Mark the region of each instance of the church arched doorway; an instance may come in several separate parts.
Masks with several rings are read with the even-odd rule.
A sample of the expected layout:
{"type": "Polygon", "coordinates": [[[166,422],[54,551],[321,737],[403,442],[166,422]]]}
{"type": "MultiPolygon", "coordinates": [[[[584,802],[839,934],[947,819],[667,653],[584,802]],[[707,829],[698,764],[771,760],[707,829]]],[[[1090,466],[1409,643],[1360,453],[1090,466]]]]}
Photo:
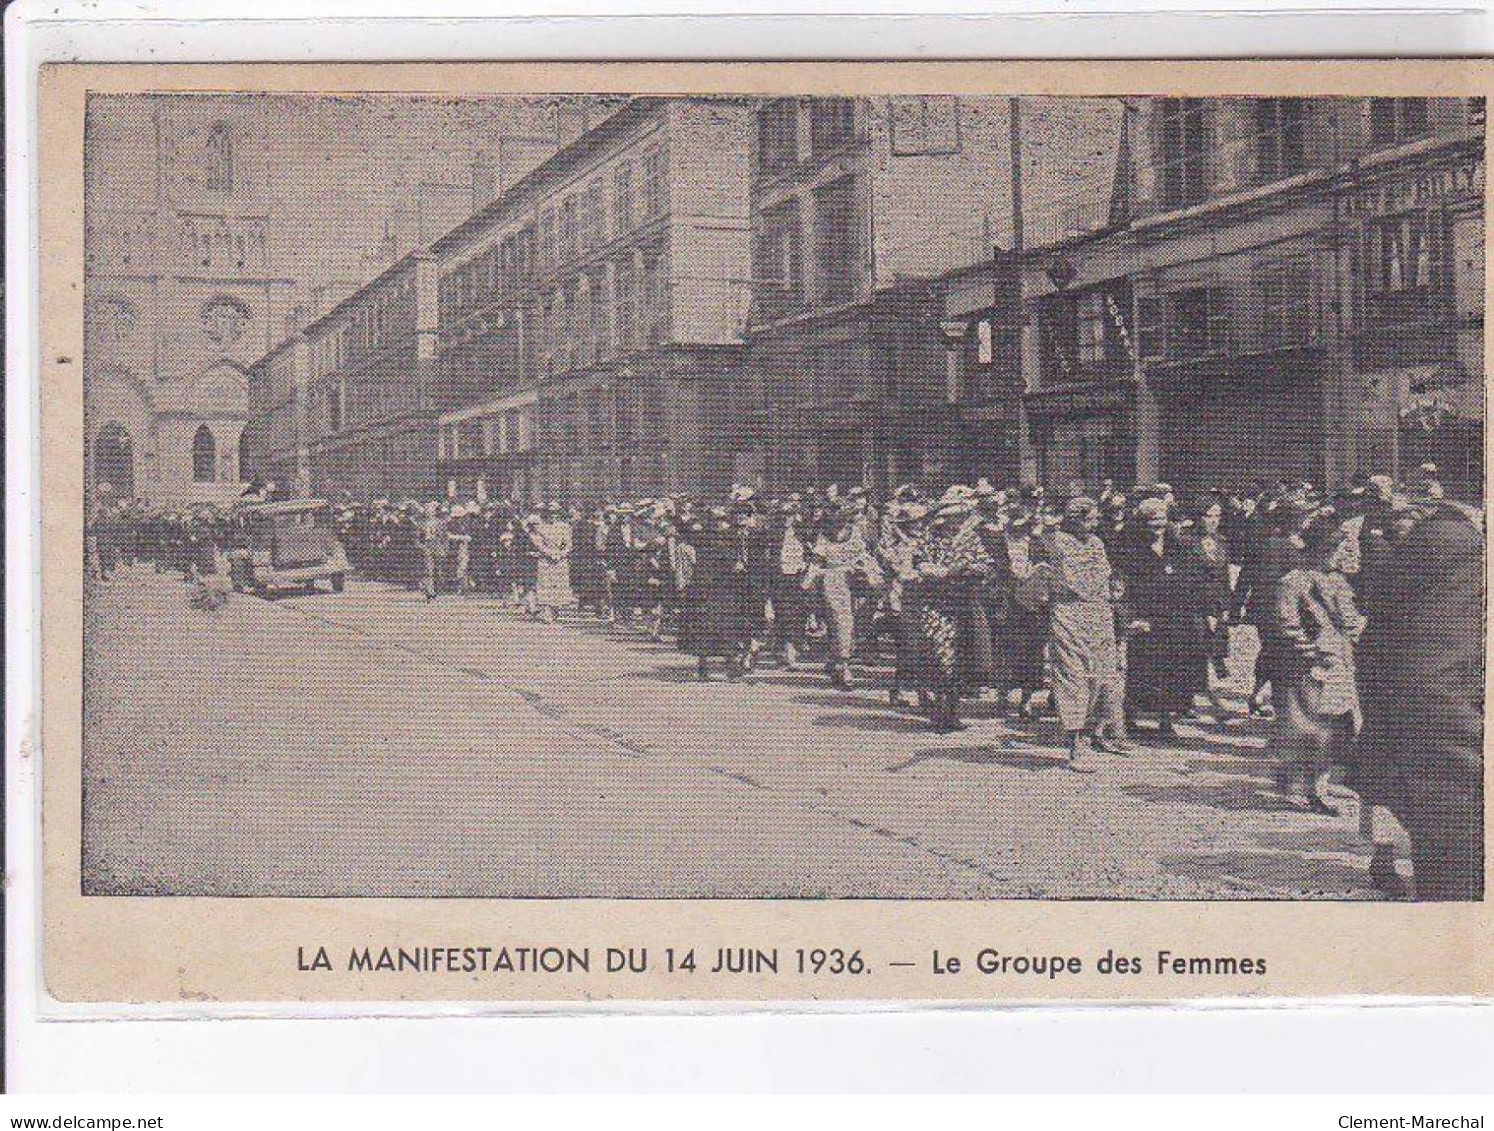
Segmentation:
{"type": "Polygon", "coordinates": [[[109,422],[100,429],[94,444],[94,483],[96,492],[108,494],[115,498],[133,497],[135,493],[134,476],[134,456],[132,439],[128,431],[117,422],[109,422]],[[107,484],[109,489],[106,493],[102,489],[107,484]]]}

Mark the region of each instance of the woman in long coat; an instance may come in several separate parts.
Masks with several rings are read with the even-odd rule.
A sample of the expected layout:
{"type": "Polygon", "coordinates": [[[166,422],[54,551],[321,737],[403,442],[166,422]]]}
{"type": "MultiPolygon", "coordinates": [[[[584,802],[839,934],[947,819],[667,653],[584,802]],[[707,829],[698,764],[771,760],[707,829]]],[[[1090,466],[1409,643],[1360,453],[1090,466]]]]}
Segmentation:
{"type": "Polygon", "coordinates": [[[1126,660],[1126,714],[1155,714],[1161,736],[1173,735],[1173,718],[1191,709],[1194,695],[1206,687],[1207,654],[1201,607],[1202,575],[1196,550],[1171,528],[1165,500],[1149,497],[1136,508],[1141,530],[1125,561],[1126,592],[1131,617],[1126,660]]]}
{"type": "Polygon", "coordinates": [[[1280,763],[1277,781],[1282,793],[1310,811],[1334,816],[1338,813],[1322,796],[1328,775],[1335,763],[1347,763],[1363,720],[1358,693],[1354,645],[1368,624],[1355,607],[1352,588],[1340,568],[1349,543],[1340,516],[1327,506],[1310,519],[1302,534],[1304,545],[1302,565],[1283,576],[1277,593],[1277,630],[1293,651],[1273,690],[1276,718],[1268,749],[1280,763]]]}
{"type": "Polygon", "coordinates": [[[991,584],[1006,591],[1005,619],[993,635],[1005,656],[1003,693],[1013,689],[1017,691],[1017,709],[1020,717],[1028,721],[1036,715],[1034,699],[1045,685],[1045,653],[1048,624],[1048,593],[1045,573],[1038,568],[1042,559],[1041,545],[1034,536],[1035,516],[1026,508],[1018,507],[1008,515],[999,541],[993,548],[994,572],[991,584]]]}
{"type": "Polygon", "coordinates": [[[697,677],[702,681],[709,679],[711,658],[725,658],[728,678],[737,679],[743,674],[750,630],[749,615],[750,588],[738,538],[723,509],[711,511],[683,535],[695,551],[690,580],[683,599],[682,623],[678,644],[681,650],[697,657],[697,677]]]}
{"type": "Polygon", "coordinates": [[[1068,744],[1069,768],[1077,772],[1094,772],[1090,752],[1094,744],[1107,751],[1126,754],[1130,748],[1124,736],[1123,693],[1111,593],[1111,567],[1103,542],[1096,533],[1101,519],[1094,500],[1081,496],[1066,504],[1062,527],[1044,536],[1047,561],[1041,568],[1048,579],[1054,703],[1068,744]]]}
{"type": "Polygon", "coordinates": [[[1213,675],[1221,680],[1227,677],[1226,661],[1230,647],[1229,620],[1235,599],[1231,576],[1231,549],[1228,539],[1221,531],[1225,510],[1220,497],[1210,495],[1201,500],[1196,509],[1197,525],[1196,545],[1200,572],[1199,603],[1205,631],[1205,651],[1213,675]]]}
{"type": "Polygon", "coordinates": [[[1254,517],[1256,532],[1255,542],[1242,569],[1238,588],[1244,592],[1242,619],[1257,628],[1259,647],[1248,705],[1252,717],[1265,717],[1269,714],[1262,699],[1266,686],[1271,685],[1274,699],[1276,684],[1290,662],[1291,649],[1276,630],[1276,601],[1281,579],[1299,564],[1299,550],[1290,531],[1294,518],[1301,518],[1292,502],[1280,501],[1257,508],[1254,517]]]}
{"type": "Polygon", "coordinates": [[[918,502],[896,502],[889,509],[877,550],[886,581],[885,602],[896,632],[896,655],[889,700],[893,707],[906,706],[903,691],[918,687],[922,681],[920,665],[920,587],[915,561],[922,536],[922,523],[929,509],[918,502]]]}

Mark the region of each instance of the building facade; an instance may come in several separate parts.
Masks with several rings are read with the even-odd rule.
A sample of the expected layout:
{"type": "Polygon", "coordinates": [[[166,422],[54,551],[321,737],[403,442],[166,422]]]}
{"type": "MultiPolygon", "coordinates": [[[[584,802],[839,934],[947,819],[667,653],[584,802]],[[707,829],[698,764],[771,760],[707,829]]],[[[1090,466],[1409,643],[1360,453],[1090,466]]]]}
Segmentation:
{"type": "MultiPolygon", "coordinates": [[[[537,97],[322,96],[299,94],[191,94],[91,95],[85,129],[86,237],[86,483],[171,506],[231,500],[253,478],[295,479],[294,442],[284,431],[292,398],[280,388],[277,440],[269,437],[264,403],[252,405],[255,422],[245,429],[251,398],[268,394],[268,387],[252,390],[267,352],[417,248],[429,243],[499,196],[563,143],[603,121],[622,101],[611,96],[537,97]],[[265,443],[280,447],[279,465],[259,464],[265,443]]],[[[289,352],[274,363],[280,372],[291,362],[289,352]]]]}
{"type": "MultiPolygon", "coordinates": [[[[1013,245],[1013,112],[1010,99],[937,96],[774,98],[759,107],[753,169],[753,296],[748,368],[739,415],[747,424],[739,464],[760,467],[763,479],[780,489],[832,483],[888,488],[899,481],[957,479],[977,464],[1008,459],[1009,398],[997,397],[984,378],[993,363],[981,355],[1010,349],[1010,335],[983,336],[1000,323],[973,317],[966,346],[977,360],[950,356],[943,328],[946,293],[933,282],[950,271],[989,261],[994,247],[1013,245]]],[[[1059,182],[1109,201],[1120,117],[1114,107],[1082,100],[1043,100],[1033,144],[1017,161],[1045,202],[1059,182]]],[[[1046,208],[1041,217],[1045,232],[1072,220],[1063,209],[1046,208]]],[[[957,270],[971,292],[990,292],[979,271],[957,270]]]]}
{"type": "MultiPolygon", "coordinates": [[[[1021,259],[1021,307],[1009,316],[1021,335],[1019,445],[1023,478],[1053,486],[1164,479],[1185,491],[1294,477],[1337,486],[1357,472],[1398,474],[1409,460],[1435,459],[1459,492],[1482,495],[1482,255],[1483,113],[1481,103],[1460,99],[1134,99],[1128,111],[1124,218],[1100,231],[1031,250],[1021,259]]],[[[957,296],[969,274],[944,282],[946,315],[959,314],[957,296]]],[[[996,279],[992,265],[975,277],[996,279]]]]}
{"type": "Polygon", "coordinates": [[[745,326],[748,261],[747,106],[736,98],[638,98],[585,132],[464,222],[353,295],[305,330],[310,368],[304,409],[311,487],[318,492],[402,496],[446,493],[559,500],[580,505],[621,497],[716,488],[730,475],[716,439],[729,431],[724,390],[736,366],[745,326]]]}

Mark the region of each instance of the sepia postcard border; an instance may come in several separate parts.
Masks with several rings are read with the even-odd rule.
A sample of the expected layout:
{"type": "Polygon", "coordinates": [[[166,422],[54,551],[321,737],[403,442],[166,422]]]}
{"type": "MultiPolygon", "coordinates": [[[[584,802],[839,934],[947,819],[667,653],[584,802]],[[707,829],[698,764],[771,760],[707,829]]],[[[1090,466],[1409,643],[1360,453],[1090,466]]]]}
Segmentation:
{"type": "Polygon", "coordinates": [[[46,985],[55,998],[69,1002],[668,1001],[672,1002],[1147,1000],[1352,996],[1486,996],[1494,989],[1494,900],[1474,904],[889,900],[321,899],[84,896],[81,891],[83,488],[83,117],[87,94],[149,91],[480,94],[607,93],[969,93],[1014,95],[1246,95],[1250,94],[1470,96],[1494,94],[1494,63],[1479,60],[1181,61],[1054,62],[317,64],[51,64],[40,70],[40,352],[43,920],[46,985]],[[778,968],[709,975],[718,947],[777,953],[778,968]],[[1061,974],[1016,973],[984,954],[1065,959],[1061,974]],[[354,956],[384,950],[420,955],[419,970],[369,969],[354,956]],[[608,950],[653,955],[645,972],[607,971],[608,950]],[[1226,973],[1168,967],[1162,955],[1227,959],[1226,973]],[[842,970],[798,969],[796,955],[840,952],[842,970]],[[568,960],[547,971],[544,948],[587,954],[587,970],[568,960]],[[1137,957],[1137,972],[1115,970],[1115,957],[1137,957]],[[697,955],[694,971],[677,968],[687,949],[697,955]],[[510,965],[486,969],[500,949],[510,965]],[[478,970],[470,953],[487,949],[478,970]]]}

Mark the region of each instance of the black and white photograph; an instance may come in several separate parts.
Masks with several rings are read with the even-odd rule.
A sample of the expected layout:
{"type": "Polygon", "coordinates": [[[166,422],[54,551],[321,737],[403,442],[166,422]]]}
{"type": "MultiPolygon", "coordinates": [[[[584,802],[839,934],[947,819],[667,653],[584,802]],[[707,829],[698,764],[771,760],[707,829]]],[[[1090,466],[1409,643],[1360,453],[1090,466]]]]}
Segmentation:
{"type": "Polygon", "coordinates": [[[1064,901],[1480,901],[1484,899],[1485,101],[1472,97],[871,94],[454,94],[169,91],[89,94],[83,142],[83,614],[81,892],[84,897],[1064,901]]]}

